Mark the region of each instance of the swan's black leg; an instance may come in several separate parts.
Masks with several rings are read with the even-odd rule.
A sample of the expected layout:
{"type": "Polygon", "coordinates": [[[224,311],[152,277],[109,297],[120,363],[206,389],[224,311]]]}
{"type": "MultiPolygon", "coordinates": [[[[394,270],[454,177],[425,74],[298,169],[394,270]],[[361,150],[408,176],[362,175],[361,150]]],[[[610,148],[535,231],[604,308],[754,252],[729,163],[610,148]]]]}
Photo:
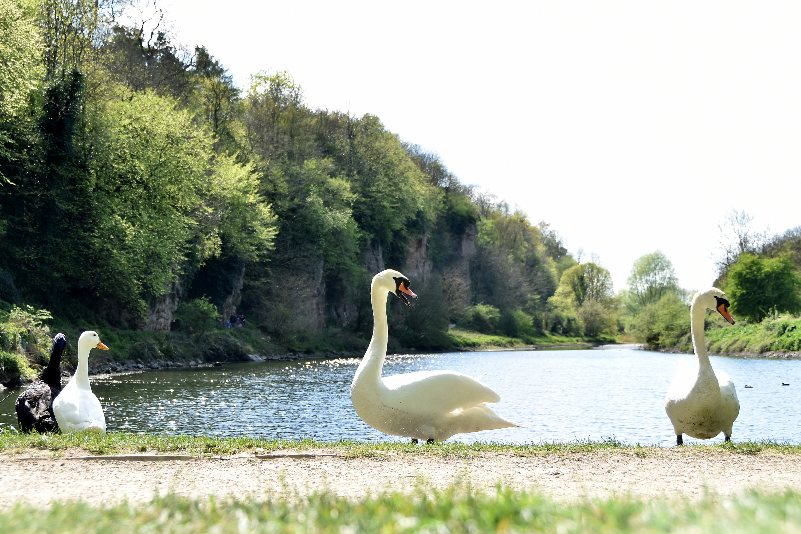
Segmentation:
{"type": "Polygon", "coordinates": [[[730,435],[725,435],[724,433],[725,438],[724,442],[729,442],[730,440],[730,435]]]}
{"type": "Polygon", "coordinates": [[[429,444],[435,443],[435,440],[433,438],[429,438],[426,443],[429,444]]]}
{"type": "Polygon", "coordinates": [[[418,443],[418,439],[416,438],[412,438],[412,441],[411,439],[412,444],[416,444],[418,443]]]}
{"type": "Polygon", "coordinates": [[[678,436],[677,434],[677,445],[683,445],[683,437],[680,433],[678,436]]]}

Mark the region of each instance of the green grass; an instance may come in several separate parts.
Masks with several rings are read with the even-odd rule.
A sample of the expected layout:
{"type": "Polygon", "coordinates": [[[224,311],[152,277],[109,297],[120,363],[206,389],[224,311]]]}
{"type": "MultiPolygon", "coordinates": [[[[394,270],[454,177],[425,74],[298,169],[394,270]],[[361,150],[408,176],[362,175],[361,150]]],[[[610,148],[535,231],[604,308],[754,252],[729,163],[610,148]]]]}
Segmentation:
{"type": "Polygon", "coordinates": [[[82,503],[56,504],[43,510],[20,504],[0,514],[0,530],[22,534],[43,532],[56,533],[164,532],[169,533],[209,532],[220,533],[404,533],[408,532],[491,533],[536,532],[579,533],[667,533],[671,532],[736,533],[773,533],[798,532],[801,528],[801,494],[792,491],[770,494],[751,492],[736,496],[707,495],[696,501],[655,499],[645,500],[629,496],[621,496],[605,499],[588,499],[568,504],[556,501],[536,492],[521,492],[500,488],[489,494],[458,485],[438,490],[421,484],[412,495],[390,492],[353,499],[342,498],[324,491],[308,496],[271,497],[265,500],[245,499],[195,500],[169,495],[139,506],[125,504],[97,507],[82,503]]]}
{"type": "MultiPolygon", "coordinates": [[[[447,458],[469,458],[485,453],[504,453],[522,456],[603,452],[640,455],[661,454],[667,449],[655,446],[626,445],[612,438],[601,441],[579,440],[566,443],[543,443],[516,445],[482,442],[471,444],[448,442],[415,445],[410,442],[318,441],[310,439],[289,440],[254,437],[222,437],[151,433],[110,433],[103,435],[83,433],[55,434],[20,434],[10,429],[0,433],[0,454],[22,454],[34,451],[49,451],[58,456],[68,449],[79,449],[92,454],[165,453],[199,455],[225,455],[262,450],[266,452],[289,450],[298,451],[335,450],[348,457],[384,457],[388,455],[421,454],[447,458]]],[[[765,441],[686,446],[685,451],[716,451],[735,454],[756,454],[767,451],[789,454],[801,454],[801,445],[765,441]]]]}
{"type": "Polygon", "coordinates": [[[712,329],[706,332],[706,339],[709,350],[720,352],[738,352],[761,353],[772,351],[801,351],[801,318],[781,317],[766,319],[759,323],[730,326],[726,325],[721,328],[712,329]]]}
{"type": "Polygon", "coordinates": [[[583,338],[550,335],[533,337],[525,339],[514,338],[498,335],[490,335],[458,328],[454,328],[448,331],[448,335],[453,341],[454,346],[460,348],[508,348],[523,347],[533,345],[553,346],[583,344],[587,344],[591,342],[583,338]]]}
{"type": "MultiPolygon", "coordinates": [[[[191,499],[172,495],[160,496],[145,504],[92,506],[81,502],[56,503],[43,510],[21,504],[0,512],[0,532],[30,533],[185,532],[267,532],[271,533],[380,532],[548,532],[583,533],[587,532],[658,533],[666,532],[775,533],[801,531],[801,494],[789,490],[770,494],[753,491],[731,497],[709,494],[696,501],[659,498],[645,499],[624,495],[603,499],[584,499],[566,505],[534,491],[522,492],[498,486],[494,492],[479,491],[459,482],[445,489],[432,488],[422,478],[411,494],[391,491],[352,498],[341,498],[323,489],[307,497],[288,489],[266,499],[191,499]]],[[[0,433],[0,453],[24,454],[36,450],[51,451],[55,457],[74,447],[95,454],[149,452],[221,455],[253,451],[333,449],[349,457],[380,457],[417,454],[464,458],[486,453],[533,455],[590,453],[629,454],[644,457],[654,454],[741,454],[754,455],[771,451],[788,454],[801,454],[801,446],[769,442],[686,446],[679,448],[627,446],[611,438],[600,442],[580,441],[564,444],[505,445],[490,443],[462,444],[456,443],[420,444],[385,442],[372,443],[348,441],[328,442],[152,434],[112,433],[101,436],[84,434],[22,435],[9,431],[0,433]]]]}

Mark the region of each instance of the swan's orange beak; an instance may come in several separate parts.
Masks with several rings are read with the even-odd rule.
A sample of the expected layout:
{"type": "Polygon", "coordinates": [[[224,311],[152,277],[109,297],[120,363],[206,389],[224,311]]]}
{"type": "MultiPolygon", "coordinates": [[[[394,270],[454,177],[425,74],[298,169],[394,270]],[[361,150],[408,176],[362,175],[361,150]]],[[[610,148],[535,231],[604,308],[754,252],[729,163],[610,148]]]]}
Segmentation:
{"type": "Polygon", "coordinates": [[[109,350],[109,349],[104,343],[100,342],[99,341],[96,348],[104,350],[109,350]]]}
{"type": "Polygon", "coordinates": [[[717,308],[717,310],[730,324],[734,325],[736,323],[728,310],[726,303],[721,302],[717,308]]]}
{"type": "Polygon", "coordinates": [[[414,298],[417,298],[417,295],[413,293],[410,289],[406,280],[397,279],[397,288],[395,293],[409,308],[411,305],[409,301],[405,295],[408,295],[414,298]]]}
{"type": "Polygon", "coordinates": [[[417,295],[411,291],[411,289],[407,287],[403,283],[399,285],[400,292],[401,291],[409,295],[414,298],[417,298],[417,295]]]}

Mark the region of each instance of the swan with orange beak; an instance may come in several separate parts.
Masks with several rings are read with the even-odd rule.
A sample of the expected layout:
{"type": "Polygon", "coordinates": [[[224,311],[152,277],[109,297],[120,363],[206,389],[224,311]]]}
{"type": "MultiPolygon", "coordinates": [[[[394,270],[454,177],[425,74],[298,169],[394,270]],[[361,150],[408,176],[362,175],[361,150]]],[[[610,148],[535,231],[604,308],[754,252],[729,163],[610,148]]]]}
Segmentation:
{"type": "Polygon", "coordinates": [[[733,424],[739,413],[739,403],[733,381],[725,372],[714,370],[711,365],[704,340],[704,320],[707,308],[715,310],[731,324],[735,322],[729,311],[729,301],[724,293],[715,287],[695,294],[691,307],[691,328],[694,351],[697,358],[697,365],[688,369],[680,369],[675,376],[667,394],[665,402],[665,409],[673,425],[678,445],[683,445],[683,433],[698,439],[710,439],[723,432],[725,441],[729,441],[732,434],[733,424]]]}
{"type": "Polygon", "coordinates": [[[371,299],[374,316],[374,327],[371,341],[351,384],[351,398],[355,411],[365,423],[386,434],[411,438],[414,443],[421,439],[430,442],[445,440],[456,434],[518,426],[495,413],[486,404],[500,402],[500,395],[476,379],[461,373],[444,370],[416,372],[382,376],[388,341],[388,327],[386,309],[388,294],[395,294],[409,307],[408,297],[418,298],[411,289],[409,279],[396,270],[386,270],[374,276],[371,286],[371,299]]]}

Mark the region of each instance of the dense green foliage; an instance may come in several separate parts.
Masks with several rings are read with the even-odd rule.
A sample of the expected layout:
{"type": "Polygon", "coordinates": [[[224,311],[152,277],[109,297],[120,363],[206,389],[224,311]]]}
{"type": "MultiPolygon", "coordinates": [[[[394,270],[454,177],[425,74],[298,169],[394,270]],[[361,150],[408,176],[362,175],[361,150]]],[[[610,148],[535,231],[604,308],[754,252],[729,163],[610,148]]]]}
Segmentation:
{"type": "Polygon", "coordinates": [[[579,263],[565,270],[561,276],[558,288],[548,302],[561,312],[564,325],[560,327],[562,333],[569,335],[579,331],[592,338],[599,338],[605,334],[613,336],[617,334],[617,315],[618,301],[614,295],[611,275],[608,270],[593,262],[579,263]]]}
{"type": "MultiPolygon", "coordinates": [[[[801,242],[797,231],[790,231],[771,240],[759,255],[737,248],[750,241],[741,237],[741,243],[727,252],[728,263],[718,283],[725,291],[731,303],[731,310],[739,325],[732,327],[715,313],[708,314],[705,321],[707,346],[711,351],[759,354],[770,351],[797,351],[801,348],[797,320],[779,313],[798,313],[801,309],[801,277],[793,252],[801,242]]],[[[660,251],[643,257],[635,261],[629,281],[630,289],[620,293],[626,314],[623,318],[628,331],[635,340],[656,348],[674,348],[684,351],[692,351],[692,341],[690,337],[690,293],[677,287],[671,262],[660,251]]]]}
{"type": "Polygon", "coordinates": [[[504,335],[526,340],[549,335],[583,336],[585,320],[593,337],[615,329],[607,288],[603,292],[604,320],[599,323],[597,310],[561,309],[550,301],[564,272],[576,264],[547,223],[532,224],[527,216],[488,194],[463,186],[438,157],[388,131],[377,117],[311,109],[304,102],[302,89],[287,72],[258,72],[244,91],[234,85],[224,67],[201,45],[190,54],[161,30],[148,35],[143,25],[121,26],[113,19],[126,2],[70,0],[3,0],[0,6],[0,79],[4,88],[0,114],[0,301],[32,304],[50,309],[63,327],[169,331],[177,308],[187,332],[208,331],[211,307],[186,315],[204,301],[215,307],[218,328],[230,313],[245,313],[249,324],[283,345],[312,347],[314,337],[363,339],[369,335],[372,318],[367,290],[371,275],[386,266],[405,271],[420,296],[412,313],[390,305],[390,321],[394,343],[421,348],[443,348],[454,343],[445,333],[452,324],[471,325],[489,335],[504,335]],[[476,310],[497,310],[496,319],[476,310]]]}
{"type": "Polygon", "coordinates": [[[753,322],[758,322],[771,314],[786,312],[791,313],[801,312],[801,274],[788,256],[773,258],[765,258],[749,254],[742,254],[729,269],[727,279],[724,287],[732,303],[732,312],[743,316],[753,322]]]}
{"type": "Polygon", "coordinates": [[[46,364],[49,358],[49,352],[51,341],[49,337],[49,328],[43,323],[51,318],[49,312],[42,310],[35,310],[29,306],[24,309],[12,305],[8,310],[0,309],[0,378],[7,380],[16,375],[32,378],[35,373],[29,365],[27,356],[39,364],[46,364]]]}

